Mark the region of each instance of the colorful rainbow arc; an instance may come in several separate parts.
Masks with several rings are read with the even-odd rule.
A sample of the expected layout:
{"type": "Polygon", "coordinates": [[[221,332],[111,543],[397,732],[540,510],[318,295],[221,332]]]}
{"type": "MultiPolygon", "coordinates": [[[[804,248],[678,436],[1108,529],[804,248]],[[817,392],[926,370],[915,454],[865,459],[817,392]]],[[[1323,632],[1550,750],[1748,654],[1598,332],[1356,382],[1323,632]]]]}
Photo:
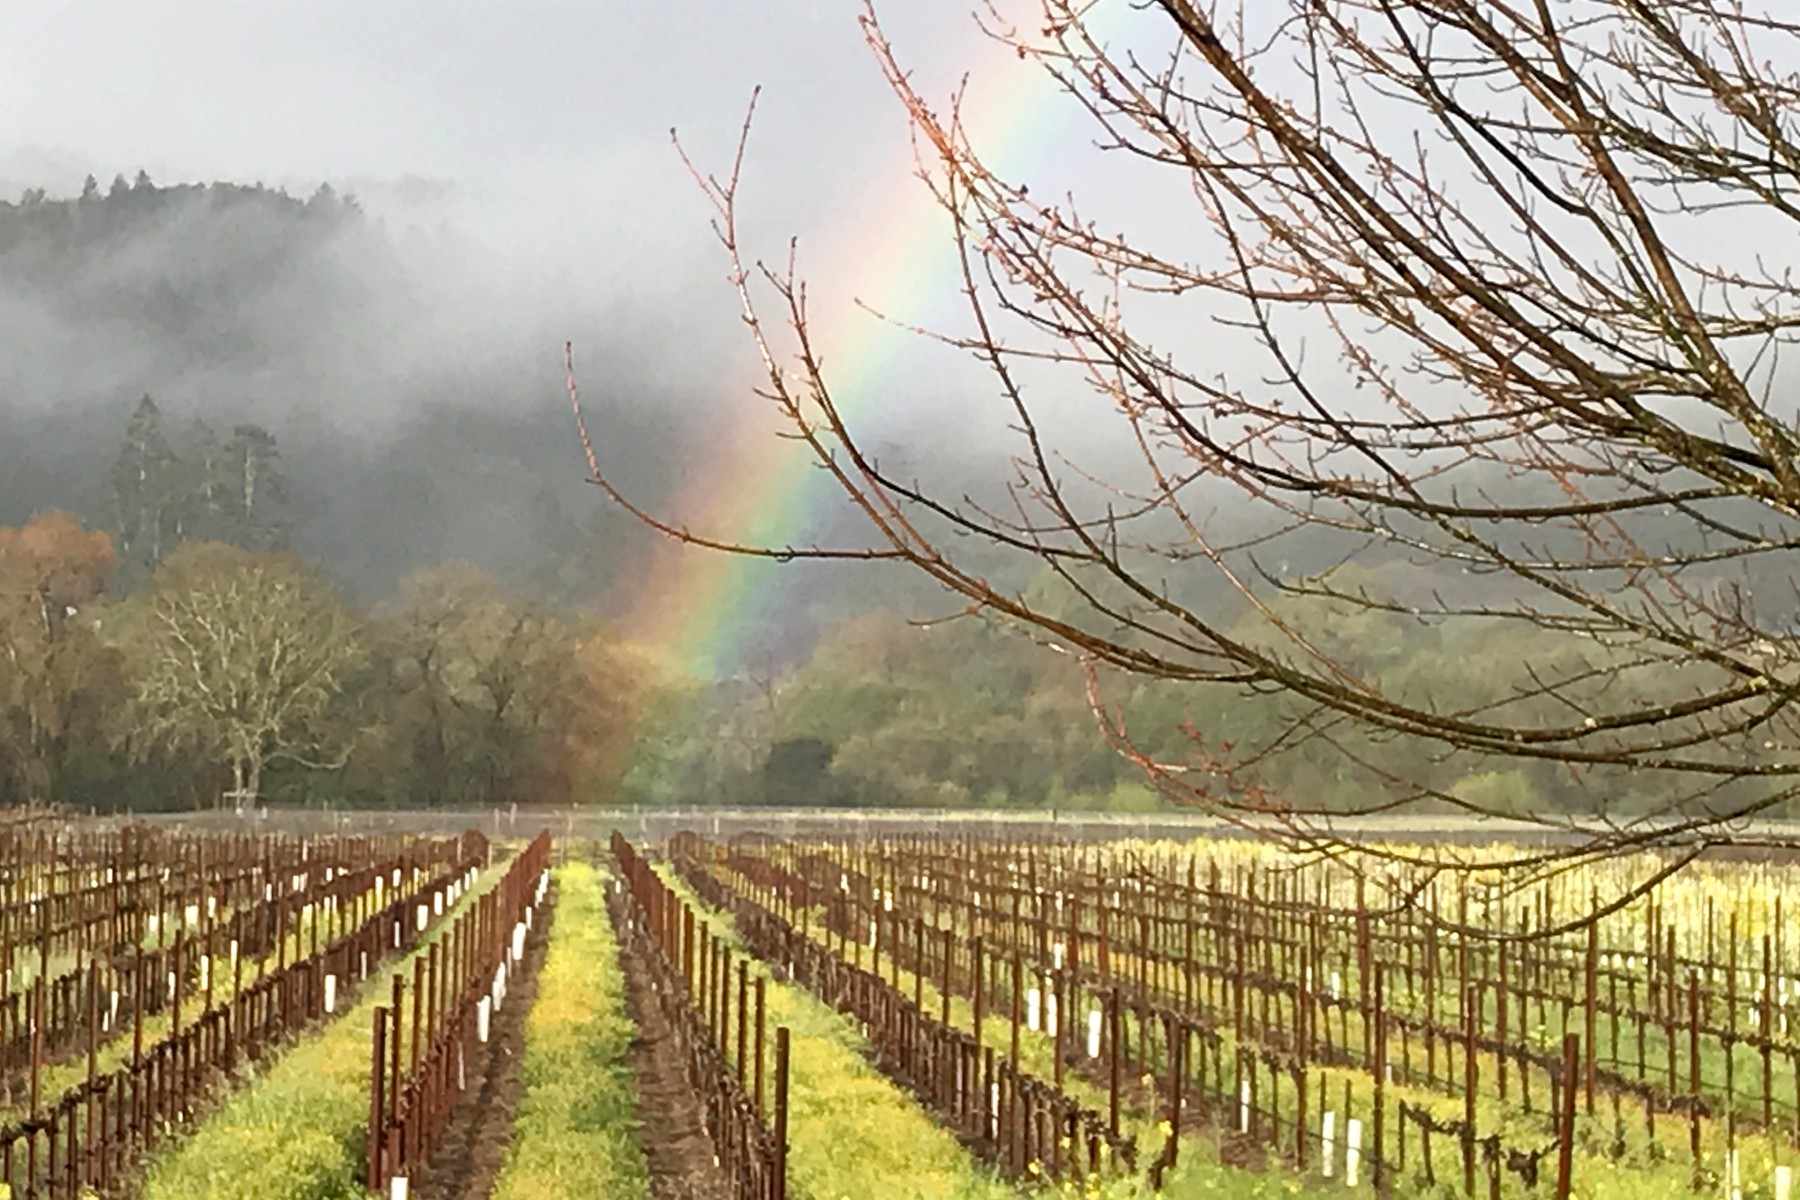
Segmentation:
{"type": "MultiPolygon", "coordinates": [[[[771,615],[792,599],[780,563],[696,548],[661,538],[646,566],[620,585],[631,590],[618,627],[623,639],[693,677],[718,678],[740,669],[744,653],[771,615]]],[[[747,389],[730,427],[706,457],[689,465],[685,485],[664,512],[673,524],[723,541],[778,547],[804,544],[810,524],[839,495],[826,475],[790,441],[773,436],[779,417],[747,389]]],[[[890,186],[884,189],[891,199],[858,224],[861,255],[853,293],[883,313],[910,320],[955,293],[954,266],[941,211],[923,186],[890,186]]],[[[962,106],[975,145],[1002,170],[1015,170],[1044,149],[1060,118],[1073,106],[1050,104],[1052,84],[1039,73],[1021,68],[972,79],[962,106]]],[[[880,419],[879,403],[887,373],[914,335],[854,305],[842,305],[810,330],[824,360],[835,401],[847,420],[863,424],[880,419]]],[[[894,182],[909,175],[910,161],[889,174],[894,182]]]]}

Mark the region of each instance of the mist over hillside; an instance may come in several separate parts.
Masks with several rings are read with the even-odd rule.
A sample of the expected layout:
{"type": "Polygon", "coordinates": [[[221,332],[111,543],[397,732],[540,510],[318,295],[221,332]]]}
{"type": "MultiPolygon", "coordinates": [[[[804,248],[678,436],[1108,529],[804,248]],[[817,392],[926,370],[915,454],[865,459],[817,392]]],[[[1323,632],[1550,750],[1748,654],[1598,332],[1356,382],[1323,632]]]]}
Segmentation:
{"type": "MultiPolygon", "coordinates": [[[[458,226],[455,207],[430,188],[383,193],[381,217],[330,186],[302,196],[251,184],[158,185],[142,174],[57,199],[35,189],[0,207],[0,530],[58,508],[109,534],[119,560],[104,594],[129,609],[185,544],[222,541],[258,553],[289,548],[315,564],[372,628],[370,657],[325,724],[362,733],[345,775],[272,767],[271,794],[436,804],[502,797],[518,787],[664,803],[692,801],[939,804],[1148,803],[1129,766],[1100,740],[1074,661],[977,619],[910,626],[967,611],[923,574],[892,563],[764,563],[752,586],[697,599],[658,592],[705,584],[652,575],[656,535],[585,482],[586,464],[568,408],[560,347],[575,338],[588,413],[613,480],[653,512],[697,490],[766,503],[723,472],[718,448],[757,433],[753,365],[717,279],[603,279],[573,291],[573,271],[537,278],[532,255],[496,253],[506,234],[458,226]],[[536,723],[501,736],[475,715],[496,700],[457,699],[465,724],[450,726],[413,660],[437,607],[468,624],[459,652],[477,678],[505,621],[556,631],[516,650],[531,666],[604,645],[585,679],[632,719],[608,718],[601,760],[580,759],[536,723]],[[625,651],[613,622],[683,599],[732,628],[720,676],[663,686],[625,651]],[[464,793],[450,787],[457,754],[482,772],[464,793]]],[[[1339,584],[1393,598],[1393,614],[1374,624],[1301,597],[1279,601],[1360,669],[1416,674],[1420,690],[1473,697],[1504,663],[1470,677],[1459,668],[1496,649],[1404,614],[1430,597],[1488,602],[1507,581],[1412,561],[1406,549],[1304,527],[1271,540],[1224,486],[1197,480],[1193,508],[1244,580],[1284,582],[1347,569],[1339,584]]],[[[945,422],[966,401],[927,376],[877,380],[883,406],[904,414],[913,398],[937,425],[870,443],[892,474],[994,509],[1014,475],[1007,441],[945,422]]],[[[146,770],[110,708],[83,737],[107,748],[61,768],[48,748],[19,753],[26,789],[96,801],[206,802],[220,786],[216,771],[146,770]]],[[[1178,759],[1193,728],[1246,744],[1277,740],[1296,716],[1271,699],[1119,682],[1106,695],[1166,737],[1150,748],[1178,759]]],[[[1072,623],[1112,619],[1072,600],[1075,583],[1142,614],[1100,571],[1057,575],[972,540],[969,560],[997,588],[1065,607],[1072,623]]],[[[1447,759],[1436,768],[1446,787],[1472,780],[1514,805],[1549,796],[1573,808],[1602,788],[1646,806],[1659,796],[1540,771],[1488,776],[1482,764],[1447,759]]],[[[1147,554],[1139,566],[1166,594],[1255,636],[1242,595],[1204,561],[1147,554]]],[[[1284,756],[1268,777],[1293,792],[1351,798],[1379,794],[1379,775],[1321,753],[1284,756]]],[[[836,546],[867,545],[870,530],[830,487],[805,494],[798,537],[836,546]]],[[[1692,533],[1654,509],[1632,519],[1646,545],[1667,545],[1692,533]]],[[[1792,603],[1777,579],[1740,581],[1767,608],[1792,603]]],[[[1112,459],[1097,475],[1128,478],[1129,459],[1112,459]]]]}
{"type": "MultiPolygon", "coordinates": [[[[254,184],[158,184],[142,173],[60,198],[32,188],[0,211],[0,525],[20,523],[36,512],[60,507],[115,533],[121,526],[115,472],[133,410],[151,396],[173,454],[250,424],[273,434],[285,483],[284,542],[317,561],[355,597],[378,597],[415,568],[463,560],[583,610],[610,617],[627,608],[653,536],[590,487],[566,399],[561,343],[576,338],[585,393],[617,481],[652,510],[709,470],[718,444],[743,434],[738,405],[759,403],[747,390],[725,386],[750,353],[731,322],[705,319],[731,297],[710,268],[684,290],[675,280],[600,279],[574,297],[567,278],[534,281],[531,254],[509,262],[501,233],[458,226],[470,213],[425,184],[382,189],[376,217],[355,196],[323,184],[306,197],[254,184]]],[[[893,569],[795,564],[781,586],[799,601],[779,611],[786,624],[757,633],[756,653],[786,662],[808,650],[825,623],[882,606],[933,614],[936,587],[893,569]]],[[[981,478],[992,450],[945,438],[932,456],[904,468],[945,478],[981,478]]],[[[844,545],[868,538],[860,517],[831,499],[814,514],[813,536],[844,545]]]]}
{"type": "Polygon", "coordinates": [[[572,603],[595,604],[644,539],[635,526],[603,508],[588,486],[563,394],[558,350],[572,330],[619,343],[622,353],[590,342],[590,355],[609,374],[592,382],[597,392],[632,397],[608,418],[654,452],[635,456],[624,471],[634,487],[653,498],[665,493],[682,464],[675,447],[705,401],[686,379],[651,372],[623,377],[643,357],[621,312],[571,313],[559,328],[531,328],[499,305],[481,340],[468,336],[484,320],[465,290],[438,282],[483,268],[469,242],[448,230],[393,230],[326,186],[304,200],[277,190],[228,184],[159,186],[143,176],[61,200],[30,190],[19,203],[0,204],[0,523],[16,523],[45,508],[64,508],[116,529],[118,504],[111,477],[131,413],[143,396],[153,397],[175,451],[201,433],[257,424],[274,434],[287,483],[290,542],[362,595],[382,591],[413,568],[450,559],[468,560],[509,578],[552,584],[572,603]]]}

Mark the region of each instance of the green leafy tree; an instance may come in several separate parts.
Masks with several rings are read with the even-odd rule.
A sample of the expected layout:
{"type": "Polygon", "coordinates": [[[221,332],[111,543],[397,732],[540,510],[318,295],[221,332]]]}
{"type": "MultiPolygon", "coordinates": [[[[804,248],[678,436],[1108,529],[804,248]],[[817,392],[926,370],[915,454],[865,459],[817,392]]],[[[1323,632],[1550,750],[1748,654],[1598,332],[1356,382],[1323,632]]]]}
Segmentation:
{"type": "Polygon", "coordinates": [[[831,766],[834,753],[832,745],[812,736],[778,740],[771,746],[761,772],[765,799],[772,803],[804,806],[830,800],[832,791],[831,766]]]}

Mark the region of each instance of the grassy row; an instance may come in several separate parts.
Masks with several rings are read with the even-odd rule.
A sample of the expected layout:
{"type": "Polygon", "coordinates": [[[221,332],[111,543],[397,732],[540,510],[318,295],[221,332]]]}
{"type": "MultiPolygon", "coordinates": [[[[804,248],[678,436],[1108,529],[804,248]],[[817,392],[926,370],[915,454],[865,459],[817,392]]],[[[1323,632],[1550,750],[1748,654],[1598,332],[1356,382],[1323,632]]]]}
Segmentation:
{"type": "Polygon", "coordinates": [[[605,878],[592,865],[571,862],[554,872],[558,895],[535,1002],[527,1020],[523,1067],[524,1093],[514,1125],[515,1140],[494,1194],[496,1200],[624,1200],[648,1195],[647,1167],[637,1137],[640,1127],[632,1072],[626,1057],[636,1029],[626,1012],[618,953],[605,906],[605,878]]]}
{"type": "MultiPolygon", "coordinates": [[[[1278,1200],[1302,1192],[1310,1196],[1350,1195],[1349,1190],[1325,1181],[1305,1179],[1287,1170],[1251,1171],[1221,1162],[1215,1137],[1206,1133],[1183,1135],[1179,1165],[1165,1177],[1163,1189],[1156,1192],[1143,1177],[1057,1181],[1050,1190],[1052,1195],[1089,1197],[1093,1200],[1195,1200],[1205,1197],[1232,1197],[1241,1200],[1278,1200]]],[[[1167,1122],[1150,1115],[1122,1113],[1123,1130],[1135,1138],[1144,1169],[1162,1153],[1169,1132],[1167,1122]]],[[[1020,1066],[1044,1081],[1054,1078],[1054,1041],[1040,1032],[1022,1030],[1020,1066]]],[[[1107,1111],[1108,1093],[1069,1070],[1064,1077],[1064,1091],[1074,1099],[1099,1112],[1107,1111]]],[[[925,1012],[938,1014],[942,995],[929,977],[919,982],[909,970],[899,970],[900,991],[909,997],[916,989],[923,995],[925,1012]]],[[[1011,1039],[1010,1017],[990,1011],[982,1017],[983,1044],[1006,1049],[1011,1039]]],[[[967,1030],[973,1021],[972,1003],[960,996],[952,996],[951,1019],[954,1025],[967,1030]]],[[[808,929],[812,939],[831,950],[834,943],[822,933],[822,924],[815,920],[808,929]]],[[[890,960],[881,959],[881,977],[890,979],[894,973],[890,960]]]]}
{"type": "MultiPolygon", "coordinates": [[[[1020,1193],[975,1160],[951,1133],[937,1125],[920,1105],[871,1066],[871,1050],[856,1026],[802,989],[769,979],[766,998],[769,1023],[790,1028],[789,1151],[790,1195],[799,1200],[1011,1200],[1020,1193]]],[[[666,878],[714,929],[742,951],[730,918],[706,907],[672,874],[666,878]]],[[[754,962],[753,973],[769,977],[765,964],[754,962]]]]}
{"type": "MultiPolygon", "coordinates": [[[[1628,1101],[1622,1105],[1628,1150],[1625,1160],[1616,1162],[1602,1153],[1611,1133],[1610,1106],[1594,1117],[1577,1117],[1576,1195],[1594,1200],[1637,1200],[1686,1192],[1690,1180],[1685,1120],[1664,1114],[1658,1128],[1666,1148],[1658,1158],[1643,1140],[1641,1108],[1628,1101]]],[[[1218,1162],[1215,1134],[1201,1133],[1182,1137],[1182,1167],[1170,1174],[1160,1195],[1172,1200],[1221,1195],[1253,1197],[1349,1195],[1348,1188],[1282,1167],[1271,1154],[1269,1172],[1249,1172],[1218,1162]]],[[[1479,1129],[1505,1128],[1516,1144],[1537,1146],[1546,1140],[1546,1115],[1528,1117],[1484,1092],[1478,1099],[1479,1129]]],[[[1739,1134],[1738,1146],[1746,1196],[1769,1179],[1775,1162],[1788,1160],[1764,1137],[1739,1134]]],[[[1432,1111],[1443,1120],[1462,1116],[1460,1096],[1391,1083],[1386,1091],[1391,1122],[1397,1127],[1400,1100],[1432,1111]]],[[[1054,1071],[1054,1043],[1046,1034],[1026,1029],[1021,1035],[1021,1063],[1027,1071],[1049,1079],[1054,1071]]],[[[1454,1138],[1438,1137],[1432,1144],[1441,1194],[1461,1194],[1460,1151],[1454,1138]]],[[[1372,1107],[1374,1081],[1365,1071],[1326,1071],[1334,1098],[1347,1080],[1352,1088],[1357,1114],[1366,1120],[1372,1107]]],[[[1147,1161],[1161,1150],[1168,1126],[1148,1116],[1127,1114],[1125,1123],[1147,1161]]],[[[1411,1152],[1404,1178],[1393,1181],[1401,1195],[1433,1195],[1422,1183],[1417,1135],[1410,1130],[1411,1152]]],[[[899,969],[900,990],[910,996],[917,985],[928,1012],[938,1013],[942,995],[929,975],[919,986],[910,970],[899,969]]],[[[1720,1121],[1702,1123],[1704,1148],[1711,1170],[1722,1171],[1725,1132],[1720,1121]]],[[[1107,1094],[1071,1072],[1065,1076],[1065,1089],[1079,1101],[1104,1112],[1107,1094]]],[[[1010,1016],[989,1010],[982,1021],[985,1044],[1004,1047],[1011,1041],[1010,1016]]],[[[1119,1183],[1096,1191],[1081,1184],[1081,1194],[1123,1198],[1150,1193],[1135,1183],[1119,1183]]],[[[967,1029],[974,1015],[969,1001],[956,995],[951,1004],[952,1023],[967,1029]]],[[[1283,1086],[1280,1107],[1283,1123],[1291,1130],[1295,1104],[1291,1087],[1283,1086]]],[[[1318,1133],[1317,1071],[1308,1074],[1309,1095],[1314,1100],[1308,1126],[1318,1133]]],[[[834,950],[836,941],[824,935],[822,920],[814,919],[808,932],[815,942],[834,950]]],[[[1508,1173],[1502,1178],[1503,1195],[1532,1195],[1508,1173]]],[[[1492,1060],[1484,1055],[1482,1088],[1491,1087],[1492,1060]]],[[[1548,1102],[1548,1084],[1540,1080],[1535,1094],[1541,1107],[1548,1102]]],[[[884,954],[878,970],[885,979],[895,972],[884,954]]],[[[1360,1037],[1360,1025],[1352,1018],[1350,1043],[1360,1037]]],[[[1223,1031],[1226,1055],[1232,1053],[1231,1031],[1223,1031]]],[[[1545,1171],[1554,1171],[1553,1157],[1541,1164],[1545,1171]]],[[[1485,1176],[1478,1168],[1478,1187],[1485,1191],[1485,1176]]],[[[1074,1194],[1079,1188],[1070,1184],[1062,1193],[1074,1194]]]]}
{"type": "MultiPolygon", "coordinates": [[[[309,904],[279,945],[272,946],[261,959],[245,956],[242,961],[242,988],[254,986],[262,976],[308,957],[311,941],[304,918],[313,908],[309,904]]],[[[103,1076],[124,1066],[133,1059],[135,1042],[134,1018],[122,1012],[118,1023],[105,1034],[95,1053],[95,1073],[103,1076]]],[[[86,1053],[72,1053],[59,1062],[46,1065],[40,1078],[44,1097],[56,1097],[88,1080],[86,1053]]],[[[238,988],[229,958],[218,954],[207,968],[214,972],[212,1006],[222,1008],[233,1001],[238,988]]],[[[168,1038],[173,1027],[173,1009],[165,1001],[164,1008],[143,1018],[143,1048],[146,1055],[168,1038]]],[[[205,990],[188,983],[182,991],[184,1024],[191,1025],[205,1014],[206,1006],[205,990]]],[[[22,1096],[11,1109],[0,1105],[0,1118],[21,1115],[27,1104],[22,1096]]],[[[346,908],[361,901],[373,885],[346,903],[346,908]]],[[[320,947],[329,943],[321,925],[320,947]]]]}
{"type": "MultiPolygon", "coordinates": [[[[371,986],[351,1009],[283,1054],[262,1080],[236,1095],[188,1137],[173,1143],[147,1165],[142,1200],[359,1200],[368,1195],[363,1182],[373,1012],[385,998],[382,987],[371,986]]],[[[450,928],[455,916],[491,887],[505,869],[503,864],[490,868],[396,969],[407,966],[450,928]]]]}

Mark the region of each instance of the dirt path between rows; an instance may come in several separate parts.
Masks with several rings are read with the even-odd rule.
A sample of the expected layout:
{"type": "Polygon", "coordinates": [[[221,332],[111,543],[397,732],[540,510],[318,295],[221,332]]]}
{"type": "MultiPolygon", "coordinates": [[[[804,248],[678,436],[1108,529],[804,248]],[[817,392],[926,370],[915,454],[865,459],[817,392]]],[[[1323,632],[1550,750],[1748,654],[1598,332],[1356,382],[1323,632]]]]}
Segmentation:
{"type": "Polygon", "coordinates": [[[522,1067],[526,1034],[526,1020],[537,996],[539,974],[555,918],[554,891],[550,892],[528,939],[520,971],[509,972],[506,1002],[491,1022],[489,1043],[476,1043],[464,1064],[466,1086],[427,1167],[411,1181],[410,1194],[422,1200],[489,1200],[514,1138],[514,1119],[523,1095],[522,1067]]]}
{"type": "Polygon", "coordinates": [[[650,976],[640,951],[621,941],[621,960],[625,977],[627,1008],[638,1029],[627,1056],[636,1078],[642,1143],[648,1166],[652,1200],[729,1200],[730,1188],[715,1163],[713,1146],[706,1132],[700,1100],[689,1085],[673,1030],[651,989],[650,976]]]}

